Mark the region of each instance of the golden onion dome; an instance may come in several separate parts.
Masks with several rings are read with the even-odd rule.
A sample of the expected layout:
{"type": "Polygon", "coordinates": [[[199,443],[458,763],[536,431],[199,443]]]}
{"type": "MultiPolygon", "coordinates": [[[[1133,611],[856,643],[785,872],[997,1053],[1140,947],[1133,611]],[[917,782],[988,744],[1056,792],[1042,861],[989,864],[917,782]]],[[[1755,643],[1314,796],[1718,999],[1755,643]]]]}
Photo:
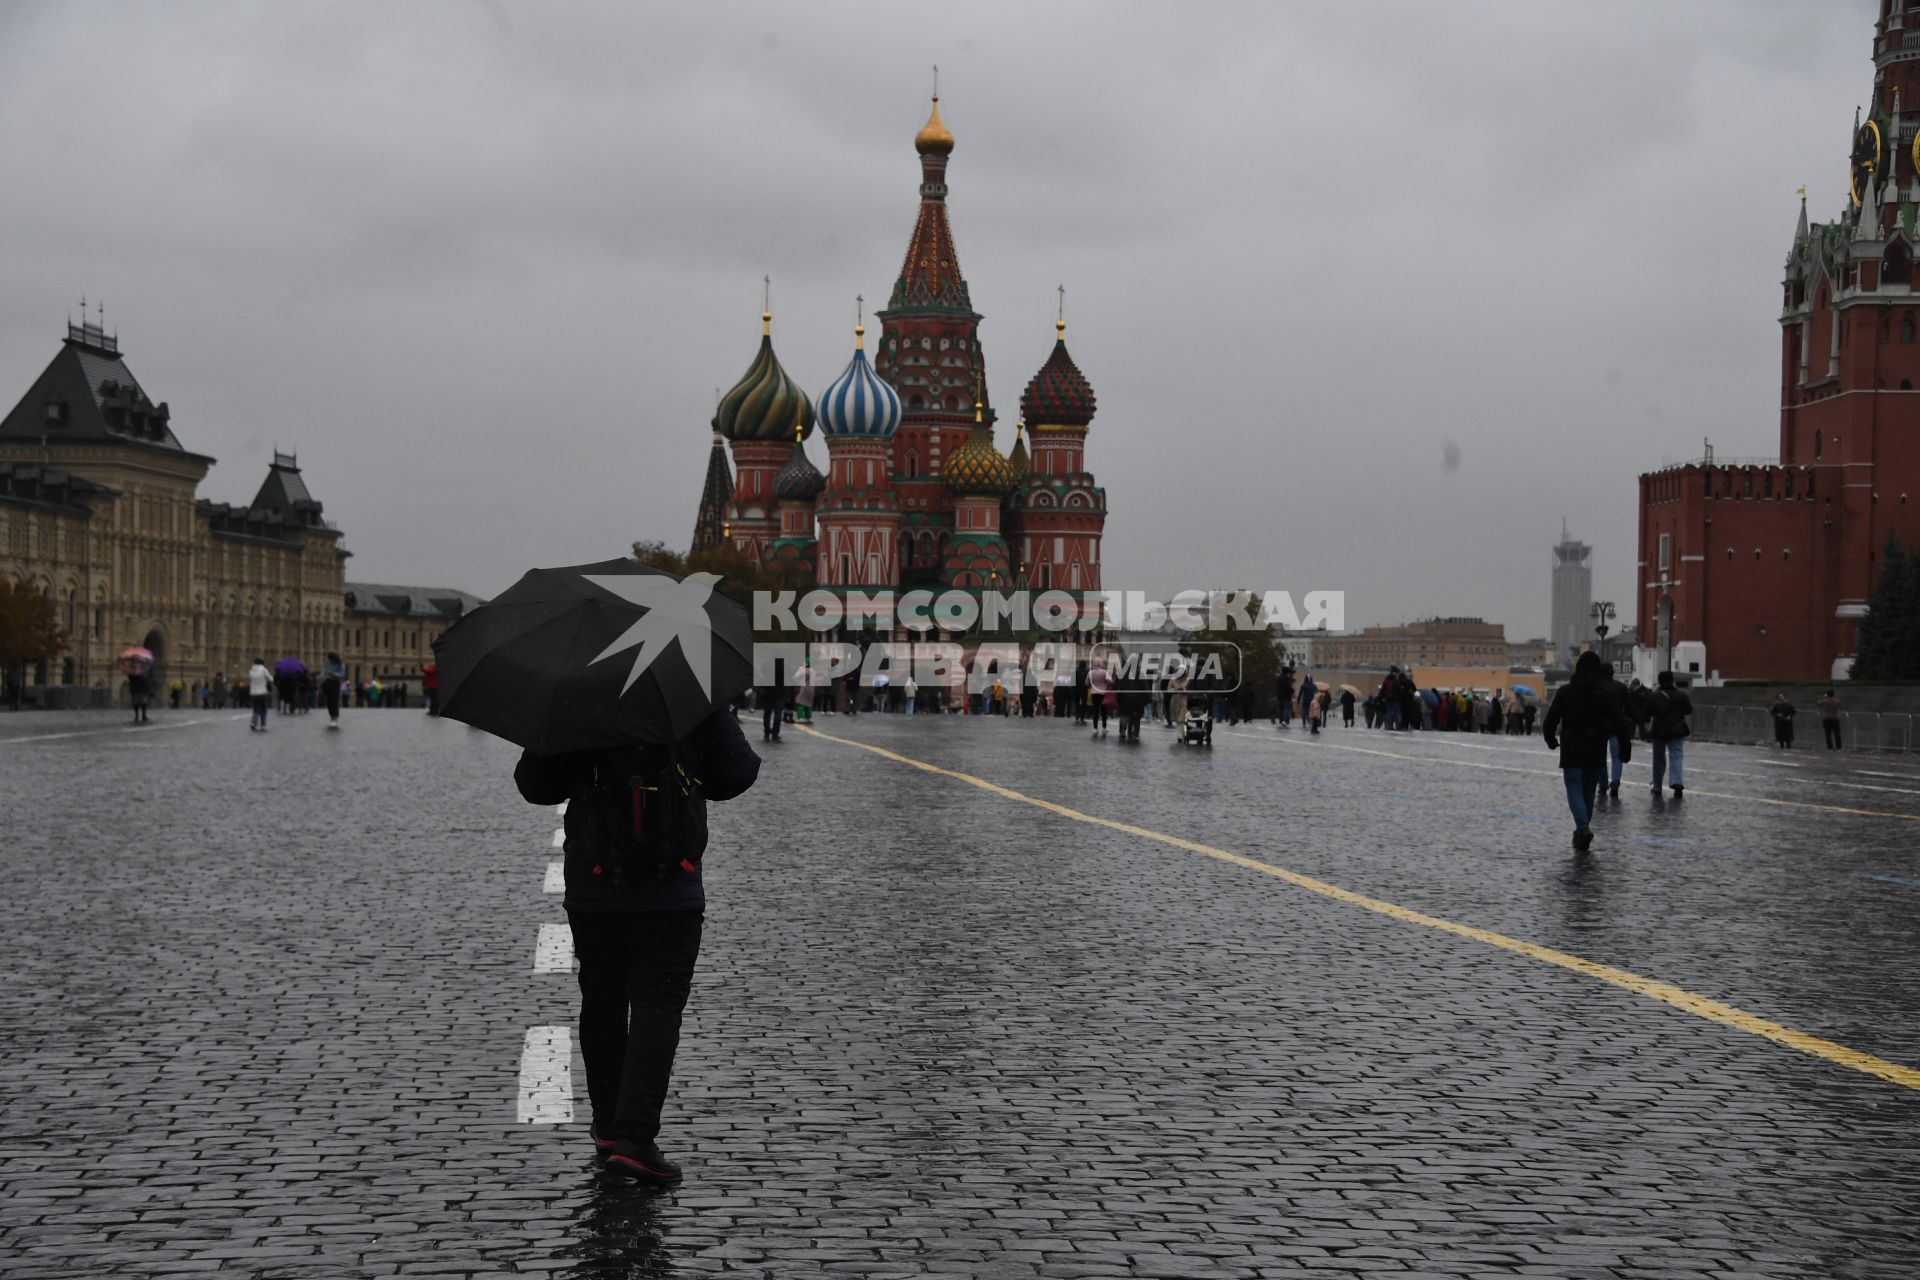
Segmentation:
{"type": "Polygon", "coordinates": [[[976,422],[968,440],[947,459],[943,472],[947,487],[960,496],[1003,496],[1011,491],[1017,481],[1010,461],[994,447],[982,419],[982,405],[976,404],[976,422]]]}
{"type": "Polygon", "coordinates": [[[938,108],[938,94],[933,96],[931,113],[927,123],[917,134],[915,140],[916,149],[920,154],[949,155],[954,147],[954,136],[942,120],[938,108]]]}
{"type": "Polygon", "coordinates": [[[1010,468],[1016,480],[1024,479],[1031,471],[1031,461],[1024,433],[1025,425],[1023,420],[1016,425],[1016,439],[1008,458],[1010,468]]]}

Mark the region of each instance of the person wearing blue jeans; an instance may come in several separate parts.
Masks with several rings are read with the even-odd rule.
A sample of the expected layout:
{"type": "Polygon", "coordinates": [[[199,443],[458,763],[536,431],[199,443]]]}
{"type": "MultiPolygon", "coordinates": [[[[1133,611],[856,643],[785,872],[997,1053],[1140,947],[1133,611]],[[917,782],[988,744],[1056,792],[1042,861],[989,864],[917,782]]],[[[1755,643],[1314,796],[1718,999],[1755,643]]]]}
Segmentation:
{"type": "Polygon", "coordinates": [[[1686,691],[1676,688],[1672,671],[1661,671],[1658,678],[1658,686],[1648,702],[1650,713],[1649,734],[1652,744],[1652,792],[1657,798],[1661,793],[1663,784],[1670,782],[1675,801],[1682,800],[1684,791],[1683,764],[1684,742],[1690,731],[1688,721],[1692,708],[1689,696],[1686,691]]]}
{"type": "Polygon", "coordinates": [[[1630,694],[1629,688],[1618,680],[1612,663],[1603,663],[1601,669],[1602,684],[1615,709],[1629,726],[1624,734],[1616,733],[1609,743],[1610,770],[1607,781],[1609,797],[1617,799],[1624,766],[1628,757],[1623,750],[1623,739],[1630,741],[1634,735],[1632,731],[1632,717],[1629,710],[1630,694]]]}
{"type": "Polygon", "coordinates": [[[271,672],[264,663],[263,659],[256,657],[248,672],[248,687],[251,706],[250,731],[267,732],[267,717],[273,682],[271,672]]]}
{"type": "Polygon", "coordinates": [[[1569,809],[1576,824],[1571,844],[1577,851],[1586,852],[1593,840],[1591,825],[1595,800],[1606,773],[1610,738],[1619,742],[1622,762],[1631,759],[1632,724],[1609,693],[1599,657],[1588,651],[1577,660],[1572,680],[1555,692],[1542,727],[1547,747],[1558,751],[1569,809]]]}

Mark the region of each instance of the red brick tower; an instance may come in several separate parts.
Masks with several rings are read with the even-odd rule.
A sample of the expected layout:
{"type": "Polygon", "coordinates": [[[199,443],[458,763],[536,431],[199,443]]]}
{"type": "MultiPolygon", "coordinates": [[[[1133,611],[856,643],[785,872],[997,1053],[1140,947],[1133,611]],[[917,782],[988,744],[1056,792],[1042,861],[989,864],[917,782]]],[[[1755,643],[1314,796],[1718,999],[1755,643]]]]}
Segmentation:
{"type": "Polygon", "coordinates": [[[1106,510],[1105,493],[1085,467],[1085,440],[1095,408],[1094,392],[1066,350],[1063,320],[1056,323],[1056,346],[1021,398],[1022,415],[1032,440],[1030,467],[1009,500],[1009,523],[1023,582],[1034,590],[1057,589],[1083,594],[1101,590],[1101,546],[1106,510]]]}
{"type": "Polygon", "coordinates": [[[937,93],[929,120],[914,139],[922,169],[919,212],[902,267],[886,308],[877,313],[882,327],[873,367],[901,398],[903,417],[891,443],[893,476],[901,514],[902,582],[909,585],[938,583],[944,566],[943,546],[953,528],[952,497],[941,479],[944,459],[966,443],[971,434],[975,398],[987,403],[983,418],[989,429],[994,421],[978,336],[981,316],[972,308],[968,286],[960,270],[947,211],[946,167],[955,141],[939,115],[937,93]]]}
{"type": "Polygon", "coordinates": [[[1804,197],[1783,280],[1780,460],[1715,461],[1713,457],[1641,476],[1639,627],[1659,666],[1675,645],[1705,643],[1704,669],[1730,677],[1845,678],[1876,571],[1879,550],[1892,530],[1911,544],[1920,528],[1911,510],[1920,493],[1920,296],[1914,289],[1920,109],[1920,7],[1889,0],[1875,29],[1876,74],[1870,109],[1851,134],[1843,212],[1831,223],[1810,223],[1804,197]]]}

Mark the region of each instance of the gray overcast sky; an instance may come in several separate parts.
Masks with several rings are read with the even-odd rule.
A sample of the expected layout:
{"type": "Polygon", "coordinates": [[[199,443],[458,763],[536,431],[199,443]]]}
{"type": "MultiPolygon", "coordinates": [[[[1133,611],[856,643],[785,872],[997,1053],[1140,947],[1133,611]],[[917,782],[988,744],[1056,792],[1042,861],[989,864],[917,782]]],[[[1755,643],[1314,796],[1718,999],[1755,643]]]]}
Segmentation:
{"type": "Polygon", "coordinates": [[[1870,91],[1872,0],[1471,0],[1182,5],[888,4],[28,4],[0,1],[0,206],[8,263],[0,304],[0,399],[11,405],[55,351],[77,297],[103,297],[130,364],[190,448],[219,458],[202,496],[246,502],[274,446],[297,449],[310,486],[348,536],[350,577],[499,591],[526,567],[620,555],[635,538],[688,541],[707,456],[713,393],[743,373],[757,343],[761,274],[774,276],[775,342],[788,371],[815,394],[847,360],[854,295],[885,299],[914,219],[930,63],[940,63],[944,116],[956,135],[949,202],[961,261],[981,312],[992,396],[1007,420],[1051,342],[1056,283],[1068,285],[1069,346],[1100,397],[1087,455],[1108,493],[1107,584],[1158,591],[1224,584],[1347,590],[1350,625],[1465,612],[1505,622],[1512,638],[1544,632],[1559,521],[1595,545],[1596,593],[1632,600],[1637,472],[1696,453],[1705,434],[1723,455],[1770,455],[1777,447],[1778,284],[1804,183],[1820,220],[1841,208],[1851,116],[1870,91]]]}

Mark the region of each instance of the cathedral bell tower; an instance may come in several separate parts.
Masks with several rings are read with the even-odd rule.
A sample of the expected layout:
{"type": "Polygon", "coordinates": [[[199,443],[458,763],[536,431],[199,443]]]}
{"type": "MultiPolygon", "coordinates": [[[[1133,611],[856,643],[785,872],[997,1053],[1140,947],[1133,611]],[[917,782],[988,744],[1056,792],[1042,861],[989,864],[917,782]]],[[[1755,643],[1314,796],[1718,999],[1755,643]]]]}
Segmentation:
{"type": "Polygon", "coordinates": [[[984,401],[983,422],[989,429],[994,421],[978,335],[981,317],[972,307],[968,285],[961,272],[948,215],[946,173],[955,138],[942,119],[936,91],[929,118],[914,140],[921,166],[920,205],[906,254],[886,307],[877,313],[882,330],[874,356],[874,369],[896,392],[902,405],[902,420],[891,441],[891,458],[902,517],[906,560],[901,567],[904,582],[937,582],[944,567],[938,546],[953,526],[953,498],[942,480],[947,460],[972,437],[975,399],[984,401]]]}

